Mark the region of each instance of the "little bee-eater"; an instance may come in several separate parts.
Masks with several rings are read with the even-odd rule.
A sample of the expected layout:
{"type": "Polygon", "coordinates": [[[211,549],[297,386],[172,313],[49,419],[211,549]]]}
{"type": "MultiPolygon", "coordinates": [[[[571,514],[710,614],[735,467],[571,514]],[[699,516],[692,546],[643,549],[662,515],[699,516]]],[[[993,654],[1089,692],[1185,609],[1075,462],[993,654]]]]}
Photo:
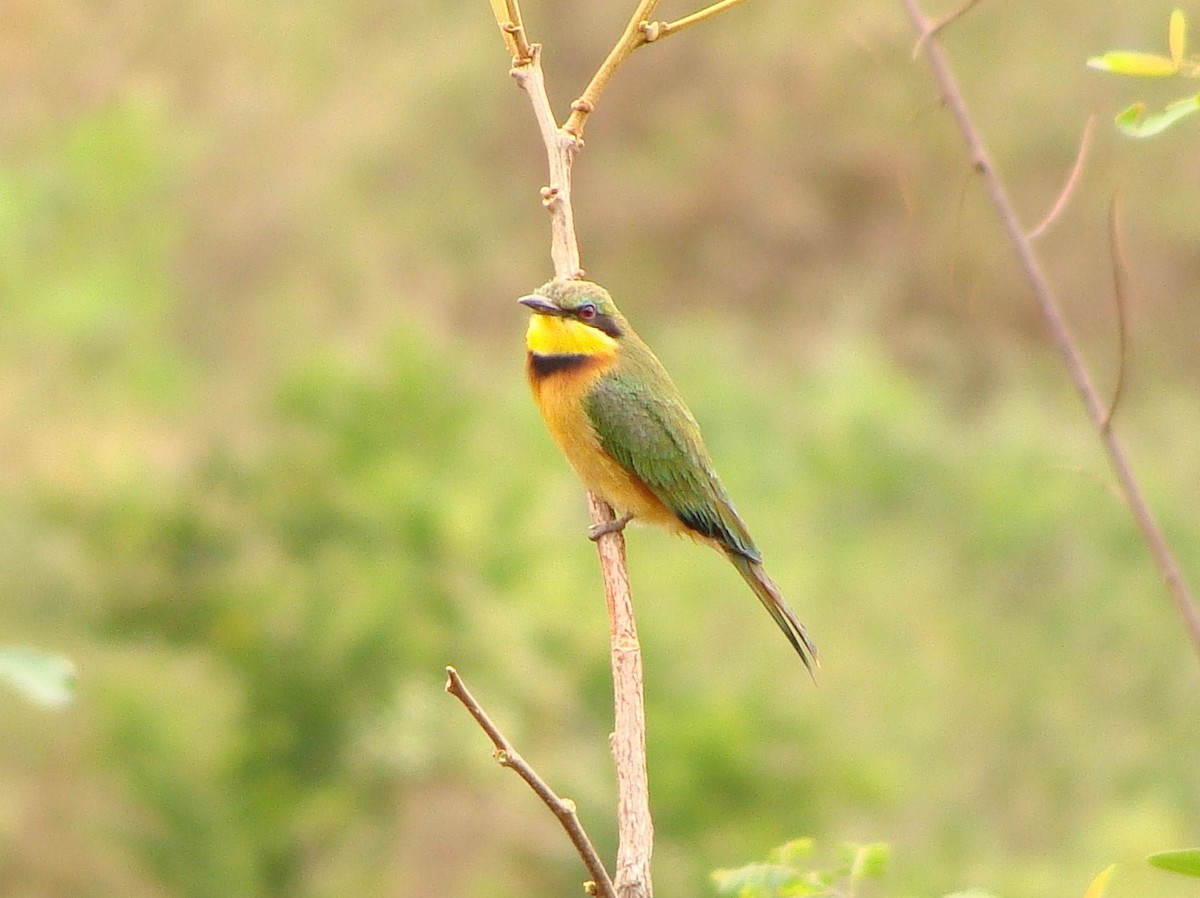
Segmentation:
{"type": "Polygon", "coordinates": [[[615,528],[633,518],[688,535],[722,552],[738,570],[785,635],[811,673],[817,654],[803,627],[763,568],[760,554],[716,474],[694,418],[664,367],[619,311],[607,291],[593,282],[554,279],[518,301],[533,311],[527,331],[527,373],[536,402],[552,436],[587,489],[607,501],[620,515],[615,528]]]}

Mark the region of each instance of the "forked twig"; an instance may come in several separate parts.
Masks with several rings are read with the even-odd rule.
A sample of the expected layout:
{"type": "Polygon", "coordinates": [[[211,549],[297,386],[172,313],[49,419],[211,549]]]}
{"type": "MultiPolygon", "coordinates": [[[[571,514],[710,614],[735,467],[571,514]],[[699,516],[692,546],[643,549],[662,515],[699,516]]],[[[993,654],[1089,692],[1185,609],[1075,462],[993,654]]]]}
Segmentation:
{"type": "Polygon", "coordinates": [[[1100,438],[1122,493],[1180,616],[1193,649],[1200,655],[1200,614],[1172,551],[1163,534],[1136,478],[1124,448],[1110,425],[1110,412],[1093,383],[1068,328],[1057,299],[1003,184],[997,173],[950,67],[917,0],[901,0],[919,37],[918,46],[923,48],[935,81],[963,136],[974,167],[980,176],[1032,290],[1053,342],[1100,438]]]}
{"type": "Polygon", "coordinates": [[[617,898],[617,894],[605,868],[579,819],[574,801],[559,797],[512,745],[490,718],[468,689],[455,668],[448,665],[445,690],[460,701],[491,740],[495,748],[495,758],[501,766],[512,770],[524,780],[560,822],[584,863],[592,879],[593,893],[608,898],[617,898]]]}
{"type": "Polygon", "coordinates": [[[571,104],[572,112],[562,129],[580,139],[588,118],[594,110],[600,95],[618,69],[638,47],[647,42],[642,27],[649,19],[660,0],[638,0],[638,5],[619,39],[594,75],[581,96],[571,104]]]}
{"type": "Polygon", "coordinates": [[[918,58],[927,40],[937,35],[951,24],[971,10],[981,0],[965,0],[959,6],[951,10],[929,25],[929,30],[920,36],[912,52],[912,58],[918,58]]]}
{"type": "Polygon", "coordinates": [[[650,18],[661,0],[640,0],[622,35],[589,83],[581,96],[572,103],[572,113],[562,128],[568,133],[581,138],[588,118],[594,110],[600,95],[618,69],[636,49],[646,44],[655,42],[708,19],[737,5],[745,0],[720,0],[692,14],[671,22],[654,21],[650,18]]]}

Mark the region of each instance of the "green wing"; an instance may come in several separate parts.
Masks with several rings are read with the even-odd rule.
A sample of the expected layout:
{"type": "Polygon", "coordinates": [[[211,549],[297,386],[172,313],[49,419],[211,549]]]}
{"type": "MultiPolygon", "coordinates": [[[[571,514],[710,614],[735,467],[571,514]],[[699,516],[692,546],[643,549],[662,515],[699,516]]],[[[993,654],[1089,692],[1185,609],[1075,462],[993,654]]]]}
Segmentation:
{"type": "Polygon", "coordinates": [[[648,381],[660,384],[653,392],[644,377],[622,377],[619,372],[601,376],[586,399],[585,408],[604,449],[625,469],[640,479],[688,528],[721,542],[726,548],[756,562],[761,556],[714,472],[696,422],[662,369],[648,381]]]}

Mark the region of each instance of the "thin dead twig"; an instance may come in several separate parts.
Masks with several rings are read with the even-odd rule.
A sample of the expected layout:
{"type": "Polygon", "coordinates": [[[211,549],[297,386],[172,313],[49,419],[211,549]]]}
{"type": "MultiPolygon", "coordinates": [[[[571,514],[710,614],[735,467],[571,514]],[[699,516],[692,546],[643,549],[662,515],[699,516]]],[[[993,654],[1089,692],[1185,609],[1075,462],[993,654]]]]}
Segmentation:
{"type": "Polygon", "coordinates": [[[572,103],[572,113],[562,128],[568,133],[580,139],[589,116],[594,110],[599,97],[615,73],[636,48],[647,42],[642,26],[647,22],[660,0],[639,0],[638,5],[619,39],[600,66],[579,98],[572,103]]]}
{"type": "Polygon", "coordinates": [[[592,879],[595,894],[608,898],[617,898],[617,893],[600,858],[579,819],[575,802],[559,797],[514,747],[490,718],[466,686],[456,669],[448,665],[445,690],[460,701],[494,744],[496,761],[502,766],[512,770],[524,780],[560,822],[584,863],[592,879]]]}
{"type": "Polygon", "coordinates": [[[745,1],[746,0],[722,0],[696,12],[670,22],[655,21],[642,23],[644,42],[648,43],[668,37],[694,25],[698,24],[745,1]]]}
{"type": "Polygon", "coordinates": [[[1118,363],[1116,383],[1102,425],[1106,431],[1111,428],[1112,421],[1121,400],[1126,379],[1127,341],[1128,330],[1127,267],[1123,251],[1120,223],[1120,194],[1115,192],[1110,202],[1108,221],[1109,248],[1112,270],[1114,297],[1117,315],[1118,363]]]}
{"type": "Polygon", "coordinates": [[[1085,160],[1088,153],[1096,119],[1094,112],[1088,118],[1074,164],[1056,202],[1038,225],[1029,232],[1028,238],[1031,242],[1039,238],[1058,217],[1066,206],[1074,192],[1081,176],[1085,160]]]}
{"type": "Polygon", "coordinates": [[[721,0],[685,17],[669,22],[655,21],[651,18],[660,0],[639,0],[638,5],[620,37],[579,98],[572,103],[572,113],[562,128],[568,133],[581,138],[588,119],[594,110],[601,94],[617,70],[635,50],[644,45],[661,40],[740,4],[745,0],[721,0]]]}

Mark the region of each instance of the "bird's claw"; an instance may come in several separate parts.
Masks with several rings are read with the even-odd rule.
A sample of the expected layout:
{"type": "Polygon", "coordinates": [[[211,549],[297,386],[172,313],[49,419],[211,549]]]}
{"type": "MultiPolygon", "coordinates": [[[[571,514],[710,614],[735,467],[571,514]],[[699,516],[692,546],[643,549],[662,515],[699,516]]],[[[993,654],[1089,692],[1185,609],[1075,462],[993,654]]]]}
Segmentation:
{"type": "Polygon", "coordinates": [[[590,540],[596,541],[606,534],[622,531],[632,518],[632,513],[627,513],[622,515],[614,520],[590,525],[587,531],[587,535],[590,540]]]}

